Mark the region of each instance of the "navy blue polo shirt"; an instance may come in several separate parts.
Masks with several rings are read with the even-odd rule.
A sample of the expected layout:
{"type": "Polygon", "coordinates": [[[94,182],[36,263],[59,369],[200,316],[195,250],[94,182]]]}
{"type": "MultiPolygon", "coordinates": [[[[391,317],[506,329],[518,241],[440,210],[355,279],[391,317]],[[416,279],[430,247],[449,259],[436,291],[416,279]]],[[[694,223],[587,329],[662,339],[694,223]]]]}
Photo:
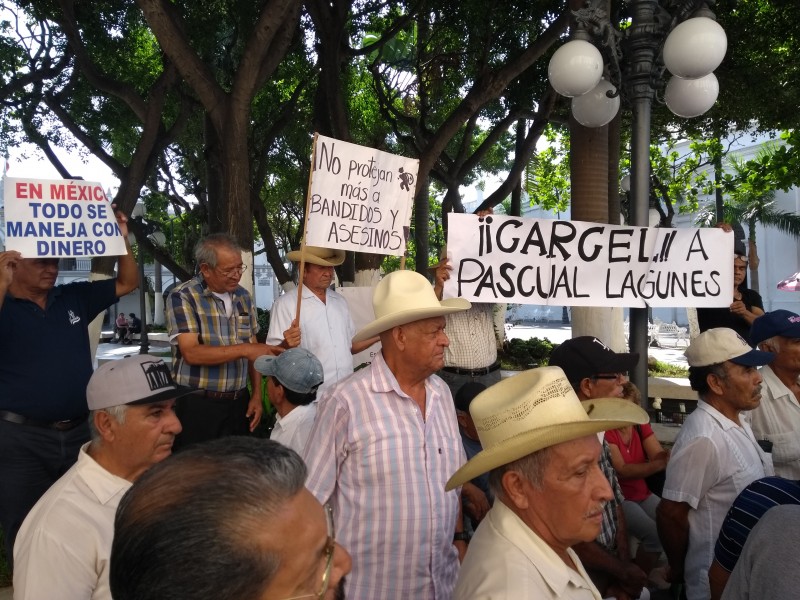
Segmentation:
{"type": "Polygon", "coordinates": [[[116,278],[98,281],[73,283],[54,287],[49,293],[45,311],[29,300],[19,299],[7,294],[0,310],[0,410],[10,411],[32,419],[51,421],[72,419],[87,413],[86,387],[93,371],[93,358],[90,353],[88,326],[93,319],[116,300],[115,292],[116,278]]]}

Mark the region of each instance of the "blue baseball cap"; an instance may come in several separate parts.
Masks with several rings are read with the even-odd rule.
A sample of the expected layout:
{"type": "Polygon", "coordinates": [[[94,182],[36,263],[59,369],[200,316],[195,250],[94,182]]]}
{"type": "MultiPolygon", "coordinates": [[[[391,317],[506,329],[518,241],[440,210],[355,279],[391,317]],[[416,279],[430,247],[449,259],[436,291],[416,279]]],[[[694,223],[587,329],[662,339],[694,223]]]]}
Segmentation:
{"type": "Polygon", "coordinates": [[[751,325],[749,340],[751,345],[755,346],[760,343],[775,336],[780,336],[790,338],[800,338],[800,315],[787,310],[775,310],[764,314],[756,318],[751,325]]]}
{"type": "Polygon", "coordinates": [[[324,381],[324,374],[322,365],[315,355],[306,349],[298,347],[289,349],[277,356],[265,355],[255,359],[254,368],[263,375],[275,377],[284,387],[301,394],[306,394],[316,390],[319,385],[324,381]]]}

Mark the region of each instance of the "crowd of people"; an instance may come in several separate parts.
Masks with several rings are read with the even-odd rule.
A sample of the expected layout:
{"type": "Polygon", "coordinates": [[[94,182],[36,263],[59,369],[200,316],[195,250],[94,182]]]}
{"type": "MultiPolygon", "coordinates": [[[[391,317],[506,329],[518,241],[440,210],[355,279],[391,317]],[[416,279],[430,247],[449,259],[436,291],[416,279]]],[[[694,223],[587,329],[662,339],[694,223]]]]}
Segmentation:
{"type": "MultiPolygon", "coordinates": [[[[7,361],[0,369],[0,517],[13,567],[15,598],[189,599],[314,598],[457,600],[509,598],[648,599],[652,590],[671,586],[689,600],[789,597],[800,518],[800,384],[800,316],[788,311],[748,312],[747,339],[730,326],[710,327],[693,339],[686,351],[690,384],[700,397],[670,450],[662,448],[627,374],[643,357],[613,350],[595,336],[576,336],[555,348],[547,365],[500,380],[492,306],[441,296],[450,268],[446,255],[434,269],[434,282],[404,269],[384,276],[373,291],[374,320],[357,331],[340,295],[330,289],[334,267],[344,259],[342,252],[309,246],[289,256],[303,265],[297,293],[287,293],[276,303],[266,345],[255,341],[258,326],[252,297],[239,283],[244,267],[240,248],[230,236],[216,233],[201,240],[194,253],[200,272],[169,295],[166,310],[173,365],[145,354],[112,361],[92,372],[86,323],[139,283],[131,254],[121,257],[116,280],[56,287],[57,264],[0,252],[0,352],[7,361]],[[70,384],[56,397],[38,392],[23,377],[42,356],[52,357],[48,367],[70,384]],[[262,385],[277,416],[269,441],[250,436],[262,418],[262,385]],[[353,373],[352,355],[379,342],[380,350],[366,367],[353,373]],[[60,329],[33,341],[23,327],[48,319],[60,329]],[[55,334],[71,341],[74,356],[65,357],[55,334]]],[[[737,297],[728,311],[739,317],[737,297]]]]}

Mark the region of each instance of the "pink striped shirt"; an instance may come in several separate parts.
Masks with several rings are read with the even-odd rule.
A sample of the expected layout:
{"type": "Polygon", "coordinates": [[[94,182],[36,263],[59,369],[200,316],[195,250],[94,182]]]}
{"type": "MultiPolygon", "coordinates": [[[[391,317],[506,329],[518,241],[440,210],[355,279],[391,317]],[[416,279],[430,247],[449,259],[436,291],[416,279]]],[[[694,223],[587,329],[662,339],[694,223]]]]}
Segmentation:
{"type": "Polygon", "coordinates": [[[452,543],[458,511],[460,490],[444,492],[445,482],[465,461],[450,391],[440,378],[431,375],[426,381],[426,415],[424,421],[416,403],[403,390],[379,353],[370,366],[339,382],[325,393],[319,403],[317,417],[304,453],[309,472],[307,487],[322,503],[331,502],[336,524],[336,538],[351,554],[354,566],[345,586],[348,600],[449,600],[454,589],[459,567],[456,549],[452,543]]]}

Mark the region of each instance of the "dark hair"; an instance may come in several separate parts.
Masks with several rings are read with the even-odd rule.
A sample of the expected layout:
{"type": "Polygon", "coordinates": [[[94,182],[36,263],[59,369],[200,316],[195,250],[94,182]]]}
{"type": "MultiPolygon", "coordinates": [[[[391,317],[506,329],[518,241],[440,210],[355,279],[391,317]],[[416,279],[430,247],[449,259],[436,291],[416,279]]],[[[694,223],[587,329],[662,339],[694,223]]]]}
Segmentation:
{"type": "Polygon", "coordinates": [[[727,377],[727,371],[723,363],[716,364],[699,367],[689,367],[689,373],[688,377],[691,389],[696,391],[701,398],[705,396],[710,390],[707,380],[708,375],[713,374],[723,379],[727,377]]]}
{"type": "Polygon", "coordinates": [[[287,401],[293,405],[298,406],[308,405],[316,399],[317,389],[307,393],[301,393],[290,389],[280,382],[276,376],[270,376],[274,384],[282,388],[287,401]]]}
{"type": "Polygon", "coordinates": [[[276,549],[263,547],[263,536],[254,534],[254,529],[264,529],[285,504],[303,489],[307,473],[304,463],[296,452],[274,441],[242,437],[229,437],[193,446],[155,466],[138,479],[122,499],[115,518],[115,532],[111,551],[110,586],[115,600],[162,600],[183,598],[225,600],[237,600],[260,597],[278,570],[280,557],[276,549]]]}

